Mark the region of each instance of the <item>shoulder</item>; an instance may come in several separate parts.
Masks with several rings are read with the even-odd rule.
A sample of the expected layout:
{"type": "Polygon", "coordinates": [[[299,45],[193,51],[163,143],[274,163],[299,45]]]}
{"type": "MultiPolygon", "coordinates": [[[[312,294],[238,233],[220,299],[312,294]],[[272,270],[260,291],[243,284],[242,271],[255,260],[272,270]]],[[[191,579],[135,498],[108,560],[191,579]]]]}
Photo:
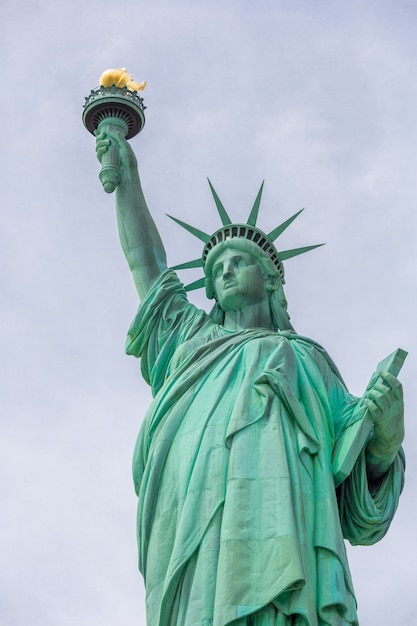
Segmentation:
{"type": "Polygon", "coordinates": [[[158,349],[168,341],[173,345],[181,343],[206,322],[207,314],[193,305],[189,302],[184,287],[173,270],[167,270],[156,279],[141,304],[129,329],[126,345],[126,353],[140,356],[148,343],[153,337],[158,349]]]}
{"type": "Polygon", "coordinates": [[[289,340],[290,344],[296,352],[301,354],[305,357],[307,356],[315,362],[320,369],[329,369],[339,380],[342,384],[346,387],[342,377],[336,365],[326,350],[316,341],[308,337],[300,335],[292,331],[280,331],[280,336],[289,340]]]}

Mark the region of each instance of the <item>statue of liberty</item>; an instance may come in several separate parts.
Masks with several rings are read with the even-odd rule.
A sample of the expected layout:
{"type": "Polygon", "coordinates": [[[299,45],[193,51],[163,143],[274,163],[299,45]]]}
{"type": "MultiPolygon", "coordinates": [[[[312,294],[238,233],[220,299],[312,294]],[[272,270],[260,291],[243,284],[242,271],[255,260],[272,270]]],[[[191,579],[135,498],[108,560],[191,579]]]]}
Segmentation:
{"type": "Polygon", "coordinates": [[[138,502],[137,533],[140,569],[146,582],[147,626],[333,626],[358,625],[355,597],[345,551],[344,538],[355,544],[372,545],[385,535],[396,510],[403,483],[403,402],[401,385],[393,374],[383,369],[360,400],[349,393],[333,361],[319,344],[296,333],[290,322],[284,292],[284,260],[314,247],[279,252],[274,242],[296,215],[267,234],[256,226],[262,187],[246,222],[233,224],[215,191],[211,188],[222,224],[212,236],[176,220],[205,243],[201,259],[183,265],[203,268],[204,278],[192,286],[204,286],[214,305],[210,315],[192,305],[174,270],[168,268],[163,244],[145,201],[133,151],[120,132],[110,130],[97,136],[97,154],[100,161],[110,147],[119,153],[121,178],[116,188],[117,219],[122,247],[131,271],[141,303],[127,336],[126,353],[140,358],[142,374],[151,387],[154,398],[141,427],[134,452],[133,473],[138,502]],[[371,434],[355,453],[350,427],[357,422],[359,407],[373,423],[371,434]],[[354,456],[348,473],[335,480],[334,453],[339,442],[354,456]]]}

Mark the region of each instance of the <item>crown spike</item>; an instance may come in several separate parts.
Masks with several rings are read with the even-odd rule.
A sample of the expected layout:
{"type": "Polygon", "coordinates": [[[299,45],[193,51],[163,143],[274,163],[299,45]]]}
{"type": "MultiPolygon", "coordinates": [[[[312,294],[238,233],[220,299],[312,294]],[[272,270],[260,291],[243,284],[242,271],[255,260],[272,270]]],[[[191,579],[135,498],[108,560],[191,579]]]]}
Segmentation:
{"type": "Polygon", "coordinates": [[[250,213],[249,217],[247,221],[247,224],[252,226],[256,226],[257,217],[258,217],[259,208],[263,191],[264,181],[263,181],[260,188],[250,213]]]}
{"type": "MultiPolygon", "coordinates": [[[[308,252],[323,245],[319,244],[278,252],[273,243],[300,214],[304,209],[300,210],[273,230],[268,235],[256,226],[263,190],[264,182],[262,182],[246,224],[236,224],[232,222],[209,179],[207,180],[223,225],[212,236],[170,215],[167,216],[200,240],[205,244],[202,257],[175,266],[171,269],[178,270],[205,267],[205,263],[211,250],[217,245],[221,244],[227,239],[236,237],[246,239],[259,246],[272,260],[284,284],[284,276],[283,261],[308,252]]],[[[206,279],[203,277],[185,286],[186,292],[198,289],[206,285],[206,279]]]]}
{"type": "Polygon", "coordinates": [[[194,290],[201,288],[205,286],[205,278],[201,278],[191,283],[190,284],[185,286],[185,290],[186,292],[194,290]]]}
{"type": "Polygon", "coordinates": [[[211,192],[213,196],[218,212],[219,215],[223,225],[224,226],[231,224],[232,222],[224,207],[217,194],[209,179],[207,179],[210,187],[211,192]]]}
{"type": "Polygon", "coordinates": [[[182,221],[174,217],[167,214],[167,216],[185,229],[206,244],[210,239],[210,235],[190,225],[189,225],[182,221]]]}
{"type": "Polygon", "coordinates": [[[318,244],[289,250],[285,251],[281,251],[278,253],[279,255],[280,260],[283,261],[289,259],[307,252],[314,249],[322,246],[326,244],[323,243],[322,244],[318,244]]]}
{"type": "Polygon", "coordinates": [[[275,241],[284,231],[300,214],[304,209],[302,209],[285,221],[269,233],[268,236],[271,240],[271,241],[275,241]]]}
{"type": "Polygon", "coordinates": [[[202,257],[198,257],[200,258],[194,260],[177,265],[174,266],[170,269],[177,270],[199,268],[203,267],[203,261],[202,257]]]}

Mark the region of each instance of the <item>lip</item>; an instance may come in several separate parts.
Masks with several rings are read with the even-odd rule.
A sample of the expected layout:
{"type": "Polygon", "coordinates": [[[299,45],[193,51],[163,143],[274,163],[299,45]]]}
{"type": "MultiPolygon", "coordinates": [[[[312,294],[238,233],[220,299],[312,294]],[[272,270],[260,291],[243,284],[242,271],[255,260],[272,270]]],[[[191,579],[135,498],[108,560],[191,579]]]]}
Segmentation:
{"type": "Polygon", "coordinates": [[[235,281],[231,280],[227,281],[226,280],[223,284],[223,288],[226,289],[227,289],[231,287],[234,287],[238,284],[235,281]]]}

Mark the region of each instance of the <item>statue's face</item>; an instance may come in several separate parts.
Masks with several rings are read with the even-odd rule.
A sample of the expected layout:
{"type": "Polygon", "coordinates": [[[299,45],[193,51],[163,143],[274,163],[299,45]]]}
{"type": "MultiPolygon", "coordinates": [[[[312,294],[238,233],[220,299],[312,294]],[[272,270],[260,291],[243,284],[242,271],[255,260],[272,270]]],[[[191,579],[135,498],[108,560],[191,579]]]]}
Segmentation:
{"type": "Polygon", "coordinates": [[[215,293],[218,301],[223,311],[229,311],[241,309],[247,306],[258,304],[267,297],[266,284],[266,279],[261,266],[258,260],[248,253],[234,248],[228,248],[219,254],[213,266],[212,273],[215,293]]]}

